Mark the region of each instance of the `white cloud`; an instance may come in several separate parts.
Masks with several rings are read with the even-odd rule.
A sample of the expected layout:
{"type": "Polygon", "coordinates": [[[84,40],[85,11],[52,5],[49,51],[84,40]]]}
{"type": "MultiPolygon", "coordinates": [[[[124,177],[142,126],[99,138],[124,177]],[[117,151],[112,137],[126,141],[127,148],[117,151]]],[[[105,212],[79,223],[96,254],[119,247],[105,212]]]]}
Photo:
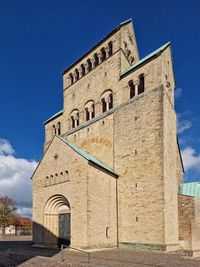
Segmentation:
{"type": "Polygon", "coordinates": [[[177,98],[181,97],[183,89],[182,91],[182,88],[176,88],[175,93],[175,98],[177,98]]]}
{"type": "Polygon", "coordinates": [[[192,127],[192,122],[187,120],[185,120],[179,121],[178,119],[178,133],[180,134],[184,132],[192,127]]]}
{"type": "Polygon", "coordinates": [[[192,127],[192,125],[193,125],[191,121],[187,119],[183,119],[184,114],[177,114],[177,128],[178,134],[181,134],[192,127]]]}
{"type": "Polygon", "coordinates": [[[4,155],[7,154],[11,155],[14,154],[15,151],[14,150],[8,141],[4,139],[0,139],[0,155],[4,155]]]}
{"type": "Polygon", "coordinates": [[[24,211],[26,209],[30,209],[32,205],[32,186],[31,177],[38,163],[37,162],[21,158],[17,158],[13,156],[14,150],[11,145],[8,141],[4,139],[0,139],[0,195],[7,195],[15,200],[20,212],[24,211]]]}
{"type": "Polygon", "coordinates": [[[197,154],[195,150],[191,147],[187,147],[181,151],[184,167],[186,171],[190,169],[194,169],[194,170],[198,171],[199,175],[200,173],[200,154],[197,154]]]}

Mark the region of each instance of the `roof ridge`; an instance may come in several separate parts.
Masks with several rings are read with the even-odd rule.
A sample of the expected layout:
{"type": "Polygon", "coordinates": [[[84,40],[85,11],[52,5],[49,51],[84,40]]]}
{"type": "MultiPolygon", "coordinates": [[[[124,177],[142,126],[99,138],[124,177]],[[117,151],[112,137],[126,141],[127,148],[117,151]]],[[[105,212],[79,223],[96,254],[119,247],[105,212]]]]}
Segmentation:
{"type": "Polygon", "coordinates": [[[121,27],[130,22],[132,22],[132,19],[129,19],[121,23],[110,32],[107,34],[98,42],[90,48],[81,56],[66,68],[62,73],[64,75],[66,73],[72,68],[85,57],[90,53],[98,46],[108,38],[112,35],[119,30],[120,30],[121,27]]]}

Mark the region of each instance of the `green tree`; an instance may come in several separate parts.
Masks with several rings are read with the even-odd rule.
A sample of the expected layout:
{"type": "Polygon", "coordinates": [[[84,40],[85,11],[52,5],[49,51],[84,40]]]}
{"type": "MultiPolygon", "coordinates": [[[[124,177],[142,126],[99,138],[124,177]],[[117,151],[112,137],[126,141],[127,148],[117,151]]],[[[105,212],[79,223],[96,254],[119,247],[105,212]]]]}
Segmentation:
{"type": "Polygon", "coordinates": [[[16,209],[16,205],[15,201],[7,196],[1,196],[0,199],[0,226],[2,229],[2,234],[5,234],[5,228],[11,225],[13,221],[13,218],[15,214],[16,209]]]}

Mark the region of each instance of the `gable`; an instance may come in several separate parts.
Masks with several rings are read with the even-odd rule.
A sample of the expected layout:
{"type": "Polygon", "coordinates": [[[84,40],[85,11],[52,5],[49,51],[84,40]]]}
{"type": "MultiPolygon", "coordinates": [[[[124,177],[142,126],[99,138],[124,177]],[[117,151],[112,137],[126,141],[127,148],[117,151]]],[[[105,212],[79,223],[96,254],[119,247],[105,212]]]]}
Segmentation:
{"type": "Polygon", "coordinates": [[[87,161],[86,161],[78,154],[74,152],[71,148],[67,146],[56,136],[55,136],[51,142],[42,159],[38,165],[38,166],[32,176],[33,182],[36,178],[38,184],[39,183],[42,182],[45,178],[46,177],[51,177],[62,173],[66,174],[70,172],[72,176],[77,176],[76,174],[77,170],[84,168],[87,169],[87,161]]]}
{"type": "Polygon", "coordinates": [[[38,166],[33,174],[32,179],[36,177],[43,177],[54,175],[60,173],[65,173],[72,172],[75,177],[78,172],[80,176],[83,170],[86,171],[88,167],[92,166],[96,167],[102,171],[106,172],[115,177],[119,176],[111,170],[109,167],[90,154],[87,153],[60,137],[55,136],[52,141],[43,157],[38,166]]]}

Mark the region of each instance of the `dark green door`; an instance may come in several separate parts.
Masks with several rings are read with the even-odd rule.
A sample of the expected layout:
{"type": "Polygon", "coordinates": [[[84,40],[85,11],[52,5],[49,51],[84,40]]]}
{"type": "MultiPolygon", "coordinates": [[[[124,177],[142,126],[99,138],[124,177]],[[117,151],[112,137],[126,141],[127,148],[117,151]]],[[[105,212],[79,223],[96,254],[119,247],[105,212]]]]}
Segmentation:
{"type": "Polygon", "coordinates": [[[68,245],[70,245],[70,213],[67,213],[63,214],[59,214],[59,228],[58,245],[60,248],[61,244],[68,245]]]}

